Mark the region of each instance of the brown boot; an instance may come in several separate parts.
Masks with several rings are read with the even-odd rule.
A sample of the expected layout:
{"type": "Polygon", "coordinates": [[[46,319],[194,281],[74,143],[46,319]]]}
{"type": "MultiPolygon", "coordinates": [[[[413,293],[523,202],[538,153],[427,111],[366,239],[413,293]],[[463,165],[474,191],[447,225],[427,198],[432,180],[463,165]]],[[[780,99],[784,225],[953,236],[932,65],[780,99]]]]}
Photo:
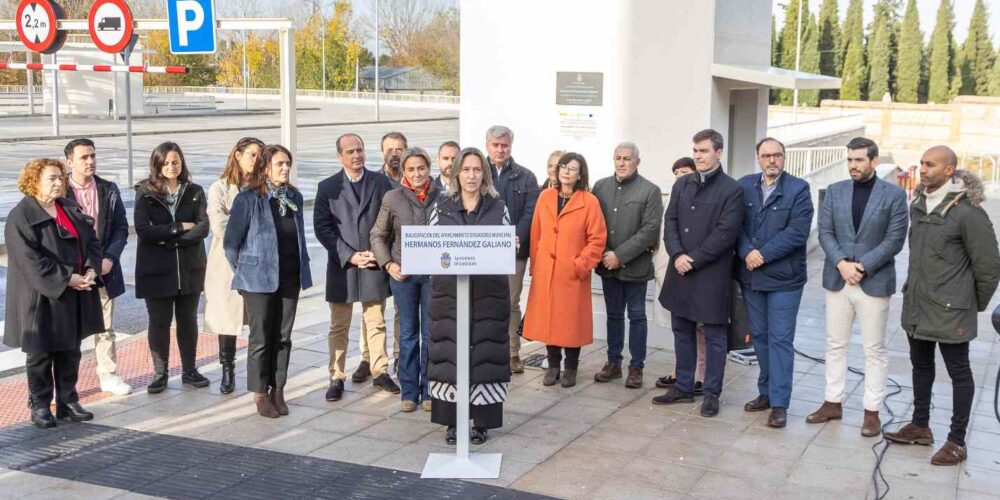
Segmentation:
{"type": "Polygon", "coordinates": [[[811,424],[824,423],[833,420],[838,420],[842,419],[842,404],[825,401],[818,410],[806,417],[806,422],[811,424]]]}
{"type": "Polygon", "coordinates": [[[524,372],[524,365],[519,356],[511,356],[510,361],[510,369],[512,374],[519,374],[524,372]]]}
{"type": "Polygon", "coordinates": [[[621,368],[610,363],[606,363],[600,372],[596,373],[594,377],[594,381],[603,383],[622,378],[622,372],[621,368]]]}
{"type": "Polygon", "coordinates": [[[253,398],[256,405],[258,414],[267,418],[277,418],[280,416],[278,412],[275,408],[270,397],[267,393],[254,393],[253,398]]]}
{"type": "Polygon", "coordinates": [[[289,414],[289,410],[287,405],[284,399],[283,390],[284,389],[272,388],[270,394],[274,407],[279,414],[283,416],[289,414]]]}
{"type": "Polygon", "coordinates": [[[625,387],[636,389],[642,387],[642,368],[628,368],[628,376],[625,383],[625,387]]]}
{"type": "Polygon", "coordinates": [[[881,423],[878,411],[873,411],[865,410],[864,413],[863,424],[861,432],[862,436],[867,437],[874,437],[881,434],[881,423]]]}
{"type": "Polygon", "coordinates": [[[911,422],[906,424],[896,432],[888,432],[884,434],[885,439],[892,442],[900,444],[909,444],[932,445],[934,441],[933,434],[929,427],[921,427],[916,425],[911,422]]]}
{"type": "Polygon", "coordinates": [[[931,464],[938,466],[952,466],[957,465],[967,459],[967,452],[966,447],[958,445],[949,440],[932,456],[931,464]]]}
{"type": "Polygon", "coordinates": [[[768,418],[767,425],[773,428],[785,428],[787,421],[787,414],[785,408],[776,407],[772,408],[768,418]]]}
{"type": "Polygon", "coordinates": [[[765,395],[759,395],[758,397],[744,405],[744,411],[749,412],[758,412],[766,410],[771,408],[770,404],[769,397],[765,395]]]}

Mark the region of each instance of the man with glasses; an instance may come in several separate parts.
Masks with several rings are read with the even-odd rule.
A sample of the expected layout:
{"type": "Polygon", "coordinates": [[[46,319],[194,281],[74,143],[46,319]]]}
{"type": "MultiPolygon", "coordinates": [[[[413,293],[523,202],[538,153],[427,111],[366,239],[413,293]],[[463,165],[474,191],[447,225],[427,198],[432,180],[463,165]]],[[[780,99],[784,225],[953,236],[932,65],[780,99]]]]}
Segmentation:
{"type": "Polygon", "coordinates": [[[793,347],[796,319],[806,279],[806,246],[814,213],[809,183],[784,171],[784,144],[769,136],[755,146],[760,172],[744,176],[739,182],[743,189],[746,212],[737,250],[741,263],[738,276],[741,286],[753,344],[759,362],[758,397],[744,405],[744,411],[753,412],[771,410],[767,423],[769,427],[785,428],[792,387],[794,351],[793,347]]]}

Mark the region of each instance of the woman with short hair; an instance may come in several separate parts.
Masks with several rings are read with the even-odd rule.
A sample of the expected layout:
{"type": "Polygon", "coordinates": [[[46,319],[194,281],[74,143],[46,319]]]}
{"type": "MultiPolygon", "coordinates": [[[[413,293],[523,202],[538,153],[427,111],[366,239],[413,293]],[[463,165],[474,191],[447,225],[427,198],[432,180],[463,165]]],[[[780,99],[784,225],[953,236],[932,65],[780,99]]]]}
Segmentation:
{"type": "Polygon", "coordinates": [[[76,389],[81,355],[80,346],[83,338],[105,331],[98,288],[103,252],[91,218],[85,215],[78,204],[64,197],[67,181],[63,163],[53,159],[38,159],[28,162],[18,178],[18,188],[25,195],[8,215],[5,226],[5,240],[8,263],[7,270],[4,345],[24,351],[32,422],[39,427],[48,428],[57,426],[56,418],[79,422],[93,419],[93,414],[81,407],[76,389]],[[50,411],[54,391],[56,402],[56,417],[50,411]]]}
{"type": "Polygon", "coordinates": [[[247,365],[247,384],[260,415],[271,419],[290,413],[284,395],[291,348],[291,338],[300,290],[312,286],[303,220],[304,197],[289,181],[292,165],[292,153],[281,145],[268,145],[263,150],[260,160],[249,177],[247,185],[235,199],[224,239],[225,254],[234,274],[232,285],[243,297],[250,329],[247,365]]]}

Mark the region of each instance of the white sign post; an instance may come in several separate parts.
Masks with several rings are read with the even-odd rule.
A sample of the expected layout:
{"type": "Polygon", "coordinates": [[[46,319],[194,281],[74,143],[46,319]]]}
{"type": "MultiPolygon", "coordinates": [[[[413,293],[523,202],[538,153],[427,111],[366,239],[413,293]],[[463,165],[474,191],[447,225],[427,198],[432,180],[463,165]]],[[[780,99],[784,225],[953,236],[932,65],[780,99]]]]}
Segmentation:
{"type": "Polygon", "coordinates": [[[457,320],[456,371],[457,386],[456,405],[456,434],[457,442],[455,454],[435,453],[430,454],[423,470],[421,478],[446,478],[469,479],[499,478],[502,454],[469,453],[470,429],[470,275],[511,275],[515,273],[515,226],[404,226],[401,230],[403,275],[453,275],[457,276],[456,315],[457,320]]]}

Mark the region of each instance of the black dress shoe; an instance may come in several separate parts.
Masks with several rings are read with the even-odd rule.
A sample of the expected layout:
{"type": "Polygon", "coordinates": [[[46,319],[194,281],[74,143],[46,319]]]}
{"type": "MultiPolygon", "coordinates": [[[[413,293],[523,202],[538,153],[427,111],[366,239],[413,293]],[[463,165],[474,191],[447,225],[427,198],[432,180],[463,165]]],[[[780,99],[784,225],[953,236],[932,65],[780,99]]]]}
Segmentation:
{"type": "Polygon", "coordinates": [[[147,387],[147,392],[150,394],[157,394],[163,392],[167,387],[168,377],[166,373],[158,373],[160,374],[155,374],[153,379],[147,387]]]}
{"type": "Polygon", "coordinates": [[[703,383],[701,382],[695,382],[693,389],[693,394],[697,396],[702,396],[703,394],[703,383]]]}
{"type": "Polygon", "coordinates": [[[189,385],[198,388],[206,387],[210,385],[210,380],[199,373],[196,369],[193,368],[182,373],[182,384],[189,385]]]}
{"type": "Polygon", "coordinates": [[[51,428],[57,426],[57,422],[50,409],[51,408],[47,407],[33,408],[31,411],[31,420],[34,425],[40,428],[51,428]]]}
{"type": "Polygon", "coordinates": [[[693,403],[695,399],[694,395],[690,393],[685,393],[677,390],[675,386],[667,390],[665,394],[653,398],[652,403],[656,405],[669,405],[681,403],[693,403]]]}
{"type": "Polygon", "coordinates": [[[372,385],[380,390],[394,394],[400,394],[400,389],[396,383],[391,378],[388,373],[383,373],[374,379],[372,385]]]}
{"type": "Polygon", "coordinates": [[[57,404],[56,418],[60,420],[68,419],[74,422],[90,421],[94,419],[94,414],[86,410],[77,402],[72,402],[74,403],[57,404]]]}
{"type": "Polygon", "coordinates": [[[488,439],[487,429],[483,428],[473,427],[470,434],[470,439],[472,444],[479,445],[484,444],[488,439]]]}
{"type": "Polygon", "coordinates": [[[353,373],[351,378],[354,383],[361,383],[367,380],[371,376],[370,365],[370,361],[362,360],[359,364],[357,370],[353,373]]]}
{"type": "Polygon", "coordinates": [[[446,443],[450,445],[456,445],[457,441],[457,431],[455,426],[448,426],[446,434],[446,443]]]}
{"type": "Polygon", "coordinates": [[[676,383],[676,378],[672,375],[662,377],[658,378],[655,383],[656,387],[661,388],[668,388],[673,387],[676,383]]]}
{"type": "Polygon", "coordinates": [[[710,394],[705,394],[701,408],[701,416],[708,418],[715,417],[719,412],[719,401],[718,396],[710,394]]]}
{"type": "Polygon", "coordinates": [[[326,401],[331,402],[340,400],[342,398],[344,390],[344,381],[339,379],[333,379],[330,383],[329,387],[325,395],[326,401]]]}

